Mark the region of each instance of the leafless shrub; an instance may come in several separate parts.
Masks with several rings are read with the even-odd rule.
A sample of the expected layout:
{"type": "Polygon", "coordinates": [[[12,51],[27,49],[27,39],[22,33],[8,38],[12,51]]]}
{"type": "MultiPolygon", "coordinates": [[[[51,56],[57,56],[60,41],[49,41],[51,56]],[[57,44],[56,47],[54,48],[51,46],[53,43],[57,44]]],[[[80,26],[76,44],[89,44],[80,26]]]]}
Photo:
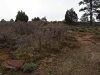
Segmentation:
{"type": "Polygon", "coordinates": [[[16,41],[17,44],[16,44],[19,49],[21,49],[25,47],[29,47],[32,46],[33,42],[33,37],[30,35],[22,35],[24,36],[19,36],[16,41]]]}
{"type": "Polygon", "coordinates": [[[60,42],[66,39],[64,38],[63,37],[67,35],[67,31],[66,27],[60,24],[61,25],[54,23],[56,24],[52,24],[48,25],[50,24],[44,26],[43,23],[44,22],[30,22],[26,23],[20,22],[8,22],[10,23],[6,22],[8,23],[0,23],[0,42],[3,41],[5,41],[11,39],[15,39],[15,41],[17,49],[24,50],[25,50],[25,48],[29,49],[27,48],[32,47],[31,51],[32,49],[33,51],[37,50],[40,51],[52,49],[52,47],[54,51],[54,47],[55,48],[59,49],[61,45],[60,45],[61,43],[60,42]]]}
{"type": "Polygon", "coordinates": [[[0,30],[0,42],[4,42],[14,37],[15,35],[12,29],[12,27],[6,26],[5,25],[1,27],[3,28],[0,30]]]}

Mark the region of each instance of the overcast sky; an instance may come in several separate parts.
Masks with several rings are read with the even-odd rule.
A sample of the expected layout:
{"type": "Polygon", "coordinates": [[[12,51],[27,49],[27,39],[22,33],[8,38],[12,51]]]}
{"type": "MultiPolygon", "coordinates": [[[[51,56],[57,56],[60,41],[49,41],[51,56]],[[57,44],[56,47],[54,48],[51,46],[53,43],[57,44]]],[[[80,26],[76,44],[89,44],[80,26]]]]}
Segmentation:
{"type": "Polygon", "coordinates": [[[56,21],[54,20],[60,21],[64,19],[65,14],[68,9],[73,8],[78,15],[79,19],[82,14],[82,12],[79,12],[79,9],[82,8],[78,5],[79,1],[82,1],[80,0],[0,0],[0,20],[2,19],[6,19],[4,20],[9,21],[11,18],[15,20],[15,16],[16,16],[18,11],[21,10],[23,11],[28,15],[29,19],[30,20],[35,17],[39,17],[41,18],[45,16],[46,17],[48,21],[56,21]]]}

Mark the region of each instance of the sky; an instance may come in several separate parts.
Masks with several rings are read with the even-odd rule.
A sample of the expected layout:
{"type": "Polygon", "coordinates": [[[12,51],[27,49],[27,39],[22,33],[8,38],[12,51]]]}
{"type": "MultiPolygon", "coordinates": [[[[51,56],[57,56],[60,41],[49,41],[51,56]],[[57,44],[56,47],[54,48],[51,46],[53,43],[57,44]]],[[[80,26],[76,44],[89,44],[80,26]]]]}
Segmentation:
{"type": "Polygon", "coordinates": [[[74,9],[78,16],[79,19],[83,13],[78,11],[80,10],[78,9],[82,8],[77,4],[82,0],[0,0],[0,20],[2,19],[6,19],[4,20],[9,21],[10,19],[14,19],[14,21],[17,14],[17,12],[22,10],[23,11],[24,11],[29,18],[29,20],[30,20],[35,17],[41,17],[39,18],[46,17],[48,21],[60,21],[64,20],[65,15],[66,11],[72,8],[74,9]]]}

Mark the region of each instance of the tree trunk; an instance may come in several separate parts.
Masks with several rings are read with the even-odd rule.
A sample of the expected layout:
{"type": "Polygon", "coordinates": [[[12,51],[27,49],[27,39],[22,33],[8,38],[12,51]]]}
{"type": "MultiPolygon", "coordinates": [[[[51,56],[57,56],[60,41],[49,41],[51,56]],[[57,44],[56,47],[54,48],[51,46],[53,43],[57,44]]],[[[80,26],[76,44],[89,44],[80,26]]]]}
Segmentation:
{"type": "Polygon", "coordinates": [[[92,0],[90,0],[90,25],[92,25],[92,0]]]}

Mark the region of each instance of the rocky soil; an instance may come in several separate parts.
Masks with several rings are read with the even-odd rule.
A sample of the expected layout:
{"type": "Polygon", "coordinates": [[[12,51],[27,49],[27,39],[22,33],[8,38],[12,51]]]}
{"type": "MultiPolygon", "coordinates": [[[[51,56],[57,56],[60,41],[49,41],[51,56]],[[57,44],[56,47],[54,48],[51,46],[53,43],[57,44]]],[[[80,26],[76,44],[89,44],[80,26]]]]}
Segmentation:
{"type": "Polygon", "coordinates": [[[39,68],[31,75],[100,75],[100,44],[98,42],[94,42],[94,40],[90,38],[93,37],[93,34],[84,34],[78,33],[80,34],[76,35],[76,38],[80,44],[81,48],[77,48],[68,50],[67,52],[60,55],[57,55],[57,56],[53,58],[54,57],[47,59],[49,60],[45,59],[48,61],[50,62],[43,62],[43,64],[39,66],[39,68]]]}

